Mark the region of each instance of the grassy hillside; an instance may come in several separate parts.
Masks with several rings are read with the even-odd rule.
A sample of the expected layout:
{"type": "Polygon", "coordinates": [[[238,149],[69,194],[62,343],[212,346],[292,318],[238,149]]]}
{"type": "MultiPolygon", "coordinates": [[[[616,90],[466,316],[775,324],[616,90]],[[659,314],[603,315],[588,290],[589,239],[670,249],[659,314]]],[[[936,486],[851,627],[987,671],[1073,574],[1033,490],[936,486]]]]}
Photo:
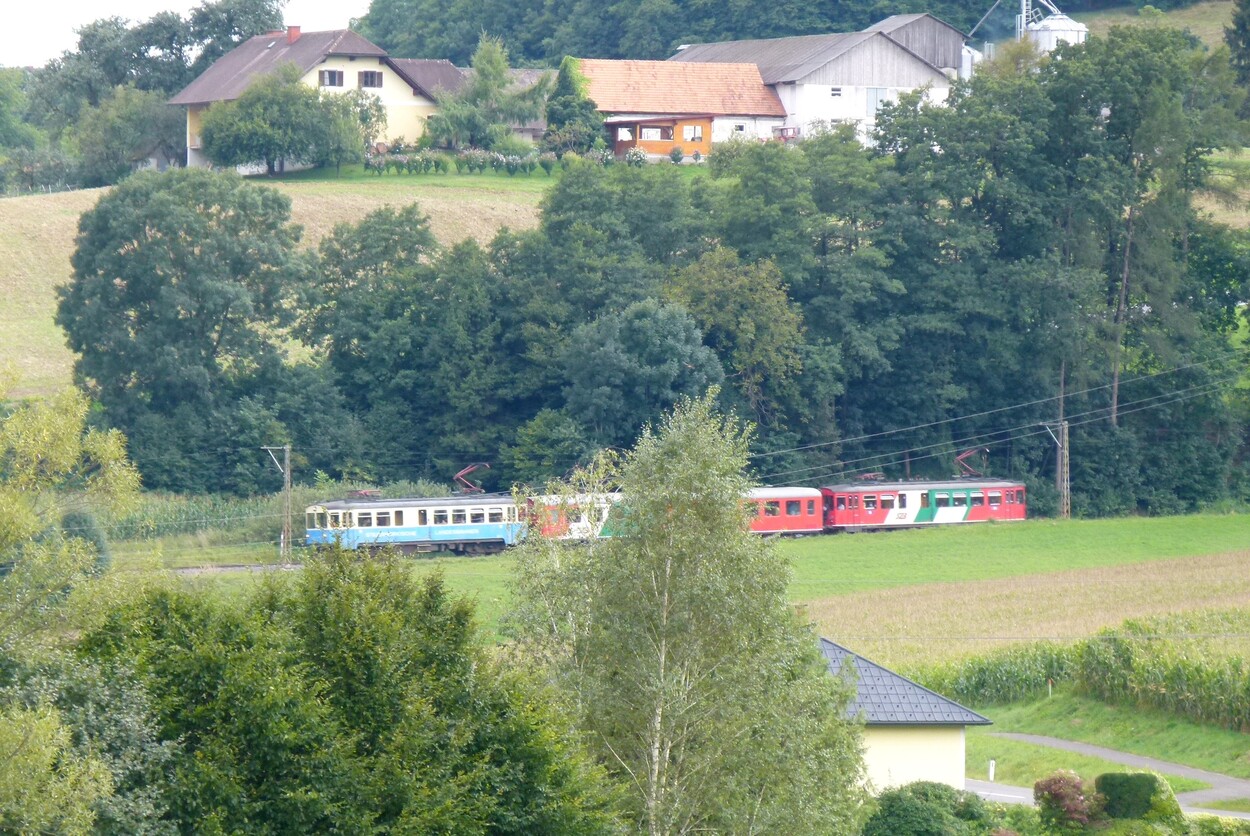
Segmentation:
{"type": "MultiPolygon", "coordinates": [[[[79,214],[95,205],[103,190],[84,191],[0,199],[0,319],[0,365],[12,363],[17,374],[16,397],[45,394],[70,383],[72,357],[54,320],[56,286],[68,281],[79,214]]],[[[537,225],[538,203],[550,180],[546,177],[508,178],[504,176],[480,175],[471,177],[435,176],[344,177],[340,179],[293,179],[272,184],[291,197],[293,220],[305,227],[304,243],[313,246],[338,223],[354,221],[377,207],[417,202],[430,218],[433,231],[442,244],[450,244],[471,237],[486,243],[502,226],[523,230],[537,225]]]]}
{"type": "MultiPolygon", "coordinates": [[[[1233,0],[1208,0],[1186,7],[1165,12],[1163,19],[1167,25],[1188,30],[1211,48],[1215,48],[1224,45],[1223,30],[1231,21],[1234,5],[1233,0]]],[[[1141,25],[1149,22],[1149,18],[1142,18],[1135,5],[1127,4],[1120,7],[1092,12],[1074,14],[1073,17],[1088,25],[1092,34],[1103,34],[1114,25],[1141,25]]]]}

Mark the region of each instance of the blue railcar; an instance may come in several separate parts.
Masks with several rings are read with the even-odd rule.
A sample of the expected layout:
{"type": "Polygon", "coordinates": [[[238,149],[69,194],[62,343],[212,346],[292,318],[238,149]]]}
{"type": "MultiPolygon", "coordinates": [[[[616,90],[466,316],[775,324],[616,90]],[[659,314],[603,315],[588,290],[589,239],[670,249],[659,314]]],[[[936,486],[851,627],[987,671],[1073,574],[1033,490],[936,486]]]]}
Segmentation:
{"type": "Polygon", "coordinates": [[[350,550],[390,546],[405,552],[424,552],[447,551],[465,555],[495,553],[518,543],[524,536],[525,527],[513,498],[505,494],[478,494],[437,498],[382,499],[369,497],[335,500],[306,507],[306,542],[310,545],[328,545],[337,541],[350,550]]]}

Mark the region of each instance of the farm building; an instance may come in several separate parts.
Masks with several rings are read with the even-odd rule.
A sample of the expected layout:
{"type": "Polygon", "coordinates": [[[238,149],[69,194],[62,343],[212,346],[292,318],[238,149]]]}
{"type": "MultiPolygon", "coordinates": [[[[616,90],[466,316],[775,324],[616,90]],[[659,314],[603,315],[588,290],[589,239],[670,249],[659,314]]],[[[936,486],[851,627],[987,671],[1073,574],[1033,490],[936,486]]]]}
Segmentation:
{"type": "Polygon", "coordinates": [[[819,645],[832,675],[841,676],[850,669],[854,670],[856,695],[849,708],[850,715],[864,722],[864,753],[867,777],[873,790],[878,791],[920,780],[940,782],[962,790],[965,785],[965,730],[968,725],[989,725],[990,720],[861,656],[838,644],[822,638],[819,645]]]}
{"type": "Polygon", "coordinates": [[[710,153],[712,143],[734,138],[771,139],[778,136],[785,120],[785,111],[774,91],[764,84],[754,64],[704,64],[661,61],[581,59],[580,70],[587,82],[587,95],[594,102],[612,136],[614,152],[619,155],[635,147],[657,156],[667,155],[677,145],[688,155],[710,153]]]}
{"type": "Polygon", "coordinates": [[[790,135],[802,135],[818,123],[854,122],[862,135],[866,138],[875,125],[876,113],[883,103],[897,100],[901,94],[921,89],[931,102],[944,102],[954,78],[971,72],[972,51],[966,49],[963,33],[929,14],[895,15],[861,32],[711,43],[688,46],[667,60],[674,62],[750,63],[757,66],[763,82],[774,90],[786,109],[785,132],[790,135]]]}

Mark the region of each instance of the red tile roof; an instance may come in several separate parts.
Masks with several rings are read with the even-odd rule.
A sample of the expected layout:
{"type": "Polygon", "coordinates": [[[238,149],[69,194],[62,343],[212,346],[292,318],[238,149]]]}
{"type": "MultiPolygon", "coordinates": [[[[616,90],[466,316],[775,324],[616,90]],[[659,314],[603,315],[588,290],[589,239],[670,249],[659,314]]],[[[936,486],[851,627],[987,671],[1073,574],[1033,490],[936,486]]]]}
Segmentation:
{"type": "Polygon", "coordinates": [[[767,116],[784,117],[786,113],[775,91],[765,85],[756,65],[743,63],[685,63],[660,61],[581,59],[581,71],[588,83],[588,94],[602,114],[620,113],[731,116],[767,116]]]}

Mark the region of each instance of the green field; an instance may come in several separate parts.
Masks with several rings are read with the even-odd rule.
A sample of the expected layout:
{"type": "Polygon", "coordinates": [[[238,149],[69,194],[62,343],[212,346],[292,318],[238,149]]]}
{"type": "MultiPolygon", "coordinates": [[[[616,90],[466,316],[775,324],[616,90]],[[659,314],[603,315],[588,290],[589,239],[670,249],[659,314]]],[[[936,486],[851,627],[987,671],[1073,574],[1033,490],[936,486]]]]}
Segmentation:
{"type": "MultiPolygon", "coordinates": [[[[1224,45],[1224,29],[1231,21],[1234,5],[1233,0],[1209,0],[1184,7],[1164,12],[1161,19],[1165,25],[1188,30],[1210,48],[1214,49],[1224,45]]],[[[1091,12],[1079,13],[1071,15],[1089,27],[1092,35],[1104,34],[1114,25],[1156,25],[1150,17],[1142,17],[1135,5],[1127,4],[1119,7],[1091,12]]]]}
{"type": "MultiPolygon", "coordinates": [[[[10,395],[20,397],[45,395],[70,384],[73,358],[55,321],[55,288],[69,280],[79,215],[95,205],[104,189],[0,199],[0,293],[6,301],[0,308],[0,369],[11,362],[18,379],[10,395]]],[[[538,202],[553,180],[540,173],[514,177],[491,173],[479,175],[354,175],[345,168],[344,176],[295,177],[264,182],[291,196],[293,220],[304,227],[303,243],[315,246],[336,224],[356,221],[374,209],[417,202],[430,219],[431,229],[442,244],[451,244],[471,237],[485,244],[503,227],[519,230],[533,228],[538,223],[538,202]]]]}

